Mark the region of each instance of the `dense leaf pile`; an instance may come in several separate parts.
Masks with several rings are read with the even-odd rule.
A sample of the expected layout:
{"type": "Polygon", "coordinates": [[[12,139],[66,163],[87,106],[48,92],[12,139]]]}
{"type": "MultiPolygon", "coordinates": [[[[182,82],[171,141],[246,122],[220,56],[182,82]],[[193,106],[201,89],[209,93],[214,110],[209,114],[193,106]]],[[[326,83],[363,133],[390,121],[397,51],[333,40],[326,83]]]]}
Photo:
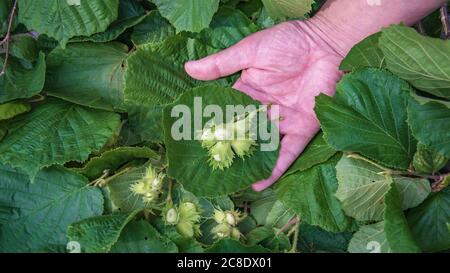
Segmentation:
{"type": "MultiPolygon", "coordinates": [[[[208,154],[199,141],[175,140],[169,132],[175,121],[170,112],[175,105],[183,104],[192,109],[194,97],[202,97],[204,104],[215,104],[222,108],[229,104],[260,105],[255,100],[231,88],[237,75],[210,82],[199,82],[189,77],[182,67],[186,61],[203,57],[229,47],[250,34],[285,20],[308,17],[318,9],[323,1],[289,0],[196,0],[184,1],[162,0],[19,0],[11,31],[11,39],[2,45],[0,58],[7,71],[0,78],[0,252],[59,252],[76,251],[78,243],[82,252],[289,252],[438,252],[450,249],[450,180],[448,163],[450,156],[450,43],[432,36],[439,35],[441,26],[436,13],[423,22],[429,36],[424,36],[406,26],[391,26],[356,45],[341,64],[341,70],[348,72],[339,83],[335,98],[319,95],[315,110],[323,129],[274,187],[259,193],[249,190],[251,183],[269,177],[279,151],[265,152],[258,150],[245,157],[236,157],[229,168],[213,169],[208,163],[208,154]]],[[[0,3],[0,36],[7,35],[10,11],[15,1],[7,0],[0,3]]]]}

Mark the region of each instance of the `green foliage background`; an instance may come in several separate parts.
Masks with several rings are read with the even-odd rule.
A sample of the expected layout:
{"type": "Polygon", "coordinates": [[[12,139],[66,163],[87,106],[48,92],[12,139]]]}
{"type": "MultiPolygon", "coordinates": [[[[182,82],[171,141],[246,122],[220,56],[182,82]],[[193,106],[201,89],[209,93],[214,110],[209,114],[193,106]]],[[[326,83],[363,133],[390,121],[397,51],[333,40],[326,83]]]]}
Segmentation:
{"type": "MultiPolygon", "coordinates": [[[[316,101],[316,113],[323,129],[275,186],[260,193],[251,192],[249,185],[256,180],[269,176],[278,152],[257,153],[224,171],[210,169],[205,160],[205,152],[198,143],[174,141],[167,132],[171,128],[170,107],[175,102],[190,102],[194,96],[200,96],[210,103],[259,104],[250,98],[230,88],[237,75],[206,83],[194,80],[185,73],[183,65],[186,61],[203,57],[231,46],[250,34],[286,20],[307,18],[315,13],[325,1],[287,0],[194,0],[184,1],[162,0],[19,0],[17,13],[13,22],[6,73],[0,77],[0,252],[69,252],[68,241],[80,242],[82,252],[440,252],[450,250],[450,193],[449,184],[450,131],[450,42],[439,38],[442,26],[436,12],[422,22],[428,37],[406,26],[391,26],[356,45],[341,64],[341,70],[348,72],[337,86],[337,93],[334,99],[321,94],[316,101]],[[201,211],[200,236],[184,238],[176,228],[165,223],[162,216],[167,206],[186,201],[196,204],[201,211]],[[148,165],[168,175],[158,204],[149,207],[130,192],[130,185],[142,178],[148,165]],[[241,211],[247,216],[236,226],[243,235],[239,240],[229,238],[217,239],[212,234],[214,209],[241,211]]],[[[6,35],[9,15],[14,0],[0,2],[0,36],[6,35]]],[[[0,58],[3,65],[6,57],[3,43],[0,58]]]]}

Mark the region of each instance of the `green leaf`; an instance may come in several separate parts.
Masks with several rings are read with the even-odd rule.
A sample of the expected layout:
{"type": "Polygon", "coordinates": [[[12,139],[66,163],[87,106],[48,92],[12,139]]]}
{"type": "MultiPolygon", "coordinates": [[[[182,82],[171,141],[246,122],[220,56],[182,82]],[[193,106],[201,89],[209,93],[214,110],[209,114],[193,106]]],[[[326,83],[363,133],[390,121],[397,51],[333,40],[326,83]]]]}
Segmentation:
{"type": "Polygon", "coordinates": [[[402,169],[407,169],[413,157],[416,147],[416,142],[413,137],[406,121],[407,117],[406,107],[411,89],[407,83],[399,79],[388,72],[374,69],[365,69],[345,76],[338,85],[335,100],[322,94],[316,98],[316,113],[320,121],[327,142],[336,150],[358,152],[369,158],[377,160],[387,166],[402,169]]]}
{"type": "Polygon", "coordinates": [[[89,178],[91,180],[98,178],[102,175],[105,170],[115,171],[118,168],[124,164],[134,159],[157,159],[159,158],[158,154],[149,148],[145,147],[118,147],[118,148],[104,152],[100,156],[90,159],[83,168],[75,169],[78,172],[89,178]]]}
{"type": "Polygon", "coordinates": [[[277,184],[276,190],[278,198],[288,207],[297,213],[303,222],[311,225],[318,226],[328,231],[335,232],[341,232],[351,230],[354,223],[351,218],[347,217],[342,209],[338,199],[334,195],[338,187],[335,172],[335,159],[331,161],[318,165],[307,170],[290,175],[280,180],[277,184]]]}
{"type": "Polygon", "coordinates": [[[428,195],[431,191],[428,180],[406,177],[392,176],[387,173],[383,174],[385,170],[377,166],[360,159],[343,156],[336,166],[337,178],[339,184],[336,196],[341,202],[343,208],[346,214],[360,221],[377,221],[383,219],[385,208],[385,197],[394,182],[401,195],[401,202],[403,210],[419,205],[428,195]]]}
{"type": "Polygon", "coordinates": [[[304,171],[318,164],[325,162],[333,156],[337,152],[323,139],[323,133],[319,133],[309,144],[302,153],[283,176],[285,177],[298,171],[304,171]]]}
{"type": "MultiPolygon", "coordinates": [[[[245,235],[247,245],[253,246],[257,245],[262,243],[261,242],[267,239],[275,239],[275,233],[273,229],[266,227],[262,226],[251,230],[250,232],[245,235]]],[[[286,235],[283,233],[282,233],[282,234],[286,235]]]]}
{"type": "Polygon", "coordinates": [[[203,29],[208,27],[219,6],[219,0],[197,0],[183,1],[161,0],[152,0],[152,2],[156,4],[161,15],[170,21],[172,25],[176,28],[177,32],[186,31],[195,32],[199,32],[203,29]]]}
{"type": "Polygon", "coordinates": [[[113,171],[117,169],[121,166],[130,161],[137,158],[146,159],[157,159],[159,158],[158,154],[149,148],[145,147],[120,147],[115,149],[107,151],[97,157],[92,158],[84,167],[76,170],[91,180],[98,178],[102,175],[104,170],[108,170],[113,171]]]}
{"type": "MultiPolygon", "coordinates": [[[[147,141],[162,142],[163,138],[162,119],[162,105],[171,103],[185,91],[201,83],[191,78],[184,70],[184,63],[193,59],[199,59],[217,51],[203,43],[198,39],[194,39],[189,37],[183,33],[169,37],[163,41],[147,44],[141,46],[135,56],[129,59],[133,69],[127,71],[127,86],[125,92],[129,117],[127,125],[131,133],[135,135],[138,142],[147,141]],[[154,67],[148,67],[147,63],[152,63],[154,67]],[[143,67],[147,68],[142,72],[143,67]],[[144,73],[140,76],[138,73],[144,73]]],[[[231,85],[229,77],[215,81],[226,86],[231,85]]]]}
{"type": "Polygon", "coordinates": [[[450,234],[447,227],[447,224],[450,218],[450,188],[446,188],[440,192],[433,194],[421,205],[407,212],[406,216],[414,238],[422,250],[428,252],[436,252],[446,250],[450,248],[450,234]]]}
{"type": "MultiPolygon", "coordinates": [[[[183,188],[182,185],[178,184],[172,188],[172,200],[175,204],[179,204],[183,202],[191,202],[197,204],[199,204],[199,199],[195,195],[188,191],[183,188]]],[[[206,202],[202,202],[200,206],[202,211],[201,212],[203,216],[207,217],[211,216],[214,209],[213,205],[210,200],[209,200],[205,198],[200,198],[200,200],[206,200],[206,202]],[[208,204],[208,207],[211,207],[211,211],[210,208],[204,209],[204,204],[208,204]]],[[[234,209],[234,205],[227,195],[222,197],[226,200],[220,200],[222,198],[215,198],[215,200],[219,200],[220,203],[221,202],[230,202],[233,206],[234,209]]]]}
{"type": "Polygon", "coordinates": [[[270,188],[265,190],[260,193],[259,194],[258,198],[247,200],[243,199],[246,201],[251,202],[251,214],[250,214],[254,220],[255,220],[257,225],[265,225],[266,223],[267,215],[268,217],[267,212],[271,210],[276,202],[277,202],[277,197],[274,191],[270,188]]]}
{"type": "Polygon", "coordinates": [[[27,34],[19,34],[11,36],[10,49],[10,55],[22,60],[26,60],[32,62],[36,61],[39,56],[39,51],[36,40],[31,36],[27,34]]]}
{"type": "MultiPolygon", "coordinates": [[[[29,98],[41,92],[44,85],[46,65],[45,60],[45,54],[40,53],[37,61],[30,67],[21,62],[20,60],[14,57],[9,57],[8,66],[5,74],[0,77],[0,103],[1,103],[21,98],[29,98]]],[[[3,58],[0,58],[0,59],[3,66],[3,58]]]]}
{"type": "MultiPolygon", "coordinates": [[[[11,0],[0,1],[0,36],[2,36],[6,33],[8,26],[9,22],[10,12],[12,7],[13,1],[11,0]]],[[[15,26],[16,24],[12,25],[15,26]]],[[[11,29],[14,30],[14,29],[15,28],[11,29]]]]}
{"type": "Polygon", "coordinates": [[[356,70],[362,68],[368,67],[379,68],[384,68],[386,64],[385,59],[383,53],[379,47],[379,39],[381,36],[381,31],[368,37],[353,47],[342,62],[339,69],[349,71],[356,70]]]}
{"type": "Polygon", "coordinates": [[[143,209],[145,206],[141,196],[134,194],[130,189],[131,185],[132,185],[143,178],[146,172],[147,164],[139,167],[131,169],[123,174],[119,175],[108,182],[108,188],[110,192],[110,196],[111,200],[116,208],[122,212],[130,212],[139,209],[143,209]]]}
{"type": "MultiPolygon", "coordinates": [[[[198,198],[198,203],[200,204],[202,216],[206,218],[210,218],[214,215],[214,210],[218,208],[224,211],[230,211],[235,209],[235,205],[233,200],[228,196],[226,195],[222,195],[224,196],[213,197],[215,198],[210,198],[202,197],[198,198]]],[[[185,197],[187,192],[188,194],[188,200],[196,200],[197,198],[191,193],[185,190],[183,190],[184,195],[185,197]]]]}
{"type": "MultiPolygon", "coordinates": [[[[167,38],[164,42],[154,47],[154,50],[170,59],[174,62],[183,65],[188,61],[200,59],[220,51],[219,49],[209,46],[207,41],[203,41],[200,36],[196,38],[191,38],[189,34],[185,33],[180,33],[175,36],[167,38]]],[[[231,87],[235,83],[239,76],[236,72],[235,74],[222,78],[207,82],[194,81],[195,85],[210,84],[218,84],[227,87],[231,87]]]]}
{"type": "Polygon", "coordinates": [[[384,214],[384,231],[386,235],[386,238],[392,251],[398,253],[413,253],[420,252],[420,250],[413,238],[403,211],[399,193],[398,192],[396,187],[392,187],[385,196],[385,200],[386,208],[384,214]]]}
{"type": "Polygon", "coordinates": [[[264,5],[271,17],[275,19],[290,18],[298,18],[302,17],[309,12],[314,1],[312,0],[262,0],[264,5]]]}
{"type": "Polygon", "coordinates": [[[6,127],[5,123],[1,123],[0,121],[0,141],[2,140],[7,133],[8,129],[7,131],[7,125],[6,127]]]}
{"type": "Polygon", "coordinates": [[[435,152],[422,143],[419,143],[416,154],[414,156],[413,161],[413,165],[415,170],[420,173],[429,174],[433,174],[445,167],[446,164],[449,160],[449,158],[435,152]]]}
{"type": "Polygon", "coordinates": [[[58,48],[54,50],[48,55],[47,62],[48,68],[45,86],[45,90],[49,95],[82,105],[103,110],[119,110],[123,108],[124,68],[124,62],[127,56],[128,49],[125,45],[117,43],[93,44],[95,43],[78,43],[68,45],[65,50],[58,48]]]}
{"type": "Polygon", "coordinates": [[[328,232],[318,227],[309,225],[304,223],[300,225],[300,231],[298,244],[297,246],[299,251],[305,253],[318,253],[322,252],[333,253],[341,253],[346,252],[352,233],[347,232],[341,233],[334,233],[328,232]]]}
{"type": "Polygon", "coordinates": [[[175,35],[176,33],[175,28],[164,18],[157,12],[159,11],[154,10],[149,13],[143,21],[134,27],[133,32],[131,38],[133,42],[136,46],[140,46],[145,44],[149,44],[155,46],[163,42],[167,38],[175,35]]]}
{"type": "Polygon", "coordinates": [[[447,65],[450,60],[450,42],[435,38],[426,37],[417,33],[414,29],[403,26],[392,26],[383,30],[380,40],[380,46],[386,58],[387,68],[401,78],[406,80],[419,90],[425,91],[436,96],[450,99],[450,66],[447,65]]]}
{"type": "Polygon", "coordinates": [[[98,33],[93,35],[89,37],[77,37],[70,40],[71,43],[78,42],[90,42],[103,43],[112,41],[116,39],[128,29],[138,24],[144,20],[146,16],[142,15],[138,16],[122,19],[113,23],[105,32],[98,33]]]}
{"type": "Polygon", "coordinates": [[[236,6],[236,8],[243,12],[247,17],[252,18],[257,18],[263,7],[261,0],[251,0],[247,1],[239,1],[236,6]]]}
{"type": "Polygon", "coordinates": [[[431,14],[423,19],[422,20],[421,22],[423,29],[427,36],[439,38],[441,38],[443,27],[442,23],[441,18],[440,10],[437,10],[431,14]]]}
{"type": "Polygon", "coordinates": [[[184,70],[182,63],[173,62],[170,58],[165,55],[155,52],[148,46],[141,47],[127,59],[127,70],[125,76],[126,83],[125,88],[125,101],[129,104],[134,105],[157,106],[167,104],[172,102],[182,94],[186,90],[191,89],[194,85],[195,81],[188,76],[184,70]]]}
{"type": "Polygon", "coordinates": [[[31,106],[27,103],[18,101],[12,101],[14,102],[9,102],[4,104],[0,104],[0,121],[9,119],[21,114],[25,113],[31,110],[31,106]]]}
{"type": "MultiPolygon", "coordinates": [[[[253,155],[244,159],[236,157],[230,167],[223,170],[214,170],[210,165],[208,151],[202,147],[200,141],[193,139],[196,132],[194,126],[188,126],[191,128],[184,128],[190,135],[192,140],[184,140],[178,141],[174,140],[171,134],[172,127],[175,122],[185,121],[192,118],[194,113],[194,97],[202,99],[202,105],[218,105],[225,114],[226,105],[241,105],[245,107],[252,105],[257,107],[259,103],[242,93],[232,89],[212,85],[208,85],[193,89],[187,92],[171,105],[167,106],[164,110],[164,116],[163,120],[168,162],[168,175],[176,179],[189,191],[198,196],[218,196],[238,191],[244,189],[253,183],[269,177],[278,155],[278,151],[261,151],[260,146],[268,141],[263,142],[258,135],[257,146],[253,155]],[[177,105],[185,105],[189,110],[186,116],[182,116],[180,120],[176,117],[171,117],[171,110],[177,105]]],[[[202,117],[202,126],[211,119],[206,117],[202,117]]],[[[196,106],[195,112],[204,110],[196,106]]]]}
{"type": "Polygon", "coordinates": [[[428,96],[427,94],[416,90],[416,92],[412,92],[411,95],[412,99],[413,98],[422,105],[430,102],[434,102],[439,103],[444,105],[448,108],[450,108],[450,101],[445,100],[431,96],[428,96]]]}
{"type": "Polygon", "coordinates": [[[217,242],[212,246],[206,249],[205,253],[268,253],[269,251],[263,247],[259,246],[260,245],[252,246],[248,246],[244,245],[238,241],[231,239],[224,239],[217,242]]]}
{"type": "Polygon", "coordinates": [[[138,48],[138,50],[129,57],[127,61],[127,70],[125,76],[125,99],[129,115],[128,123],[130,130],[138,136],[141,140],[158,141],[162,141],[163,137],[162,120],[162,106],[171,103],[187,90],[191,89],[195,85],[196,81],[189,77],[185,71],[182,62],[178,62],[175,57],[169,53],[158,51],[149,44],[138,48]]]}
{"type": "Polygon", "coordinates": [[[94,42],[107,42],[112,41],[116,39],[128,29],[133,27],[143,21],[146,17],[145,11],[138,3],[133,0],[120,0],[119,9],[119,14],[117,20],[112,23],[104,32],[97,33],[89,37],[76,37],[70,40],[70,42],[85,42],[89,41],[94,42]]]}
{"type": "Polygon", "coordinates": [[[257,225],[263,225],[269,227],[274,227],[281,228],[292,219],[295,217],[295,213],[289,208],[277,199],[276,192],[269,188],[261,192],[261,196],[254,200],[248,200],[248,202],[251,202],[251,217],[255,219],[257,225]]]}
{"type": "Polygon", "coordinates": [[[114,210],[113,207],[110,197],[109,191],[104,187],[99,187],[103,195],[104,199],[104,203],[103,207],[104,209],[103,214],[109,214],[113,213],[114,210]]]}
{"type": "Polygon", "coordinates": [[[268,249],[274,252],[285,252],[291,250],[291,245],[288,236],[282,232],[278,234],[278,230],[273,228],[266,227],[258,227],[245,234],[246,242],[249,245],[254,246],[259,245],[268,249]]]}
{"type": "Polygon", "coordinates": [[[385,197],[385,204],[386,208],[384,212],[384,221],[369,225],[362,226],[354,235],[349,245],[349,252],[354,253],[416,253],[421,251],[413,237],[402,208],[400,197],[397,187],[391,187],[385,197]]]}
{"type": "MultiPolygon", "coordinates": [[[[174,62],[175,63],[183,66],[187,62],[191,60],[195,60],[200,59],[209,55],[219,52],[221,50],[212,47],[208,45],[206,41],[204,41],[199,38],[192,38],[187,33],[181,33],[174,36],[168,38],[158,45],[150,47],[155,51],[174,62]]],[[[198,81],[194,81],[195,84],[202,84],[202,82],[198,81]]],[[[213,82],[221,82],[222,78],[213,82]]],[[[205,84],[210,84],[211,82],[207,83],[205,84]]],[[[226,77],[225,79],[230,77],[226,77]]],[[[184,67],[183,70],[184,73],[184,67]]]]}
{"type": "Polygon", "coordinates": [[[277,24],[285,20],[284,19],[284,18],[277,19],[273,19],[269,14],[267,10],[267,8],[263,7],[258,17],[257,21],[257,25],[261,28],[263,28],[263,29],[272,27],[277,24]]]}
{"type": "Polygon", "coordinates": [[[235,44],[249,35],[257,31],[258,27],[244,14],[238,10],[232,9],[228,7],[222,7],[215,15],[209,27],[200,33],[200,39],[206,44],[217,49],[225,49],[235,44]]]}
{"type": "Polygon", "coordinates": [[[260,28],[268,28],[272,27],[283,20],[284,19],[278,19],[276,20],[271,17],[270,16],[265,7],[264,6],[261,10],[261,11],[258,16],[258,20],[256,22],[260,28]]]}
{"type": "Polygon", "coordinates": [[[245,217],[243,221],[239,223],[238,227],[239,231],[243,234],[246,234],[256,228],[257,228],[257,226],[256,221],[252,218],[254,217],[245,217]]]}
{"type": "Polygon", "coordinates": [[[51,249],[65,249],[67,241],[66,232],[68,225],[84,218],[100,215],[103,210],[103,198],[100,190],[89,186],[87,179],[80,175],[60,167],[54,167],[42,170],[35,178],[35,183],[31,183],[27,174],[0,163],[0,252],[38,252],[51,249]]]}
{"type": "Polygon", "coordinates": [[[48,0],[44,1],[26,0],[21,0],[19,3],[19,19],[28,29],[37,31],[39,33],[47,35],[58,40],[63,48],[68,40],[75,36],[89,36],[95,33],[102,32],[118,17],[118,10],[119,0],[83,0],[79,1],[79,5],[70,4],[67,0],[48,0]]]}
{"type": "Polygon", "coordinates": [[[140,143],[146,141],[158,142],[162,142],[164,137],[163,135],[162,120],[163,110],[164,106],[156,106],[150,107],[143,105],[128,105],[128,120],[127,127],[130,133],[134,135],[136,139],[134,143],[140,143]]]}
{"type": "Polygon", "coordinates": [[[178,234],[174,226],[170,227],[173,229],[174,237],[169,238],[174,242],[175,242],[178,248],[178,252],[181,253],[203,253],[204,251],[203,246],[198,242],[192,238],[186,238],[178,234]]]}
{"type": "Polygon", "coordinates": [[[143,220],[138,220],[140,221],[129,222],[123,230],[118,240],[111,249],[110,253],[178,253],[178,248],[171,240],[166,237],[161,235],[156,229],[147,222],[143,220]]]}
{"type": "Polygon", "coordinates": [[[45,104],[40,105],[27,114],[18,116],[10,121],[8,134],[0,143],[0,160],[24,171],[32,177],[43,167],[55,164],[62,164],[72,160],[81,162],[87,159],[91,152],[100,150],[117,130],[120,123],[120,117],[116,114],[86,108],[55,99],[47,99],[45,104]]]}
{"type": "Polygon", "coordinates": [[[431,192],[431,187],[430,182],[426,179],[415,179],[408,177],[404,177],[394,176],[393,178],[398,192],[400,196],[401,206],[404,210],[415,207],[419,205],[428,197],[431,192]]]}
{"type": "Polygon", "coordinates": [[[123,18],[128,18],[136,16],[145,14],[146,13],[146,9],[144,7],[143,3],[138,3],[141,1],[129,0],[118,0],[120,1],[119,6],[119,13],[118,20],[122,19],[123,18]]]}
{"type": "Polygon", "coordinates": [[[133,220],[136,215],[139,211],[136,211],[131,213],[119,213],[88,218],[72,224],[67,228],[67,236],[70,241],[74,241],[79,243],[81,247],[81,251],[87,253],[102,253],[109,252],[112,246],[117,242],[122,231],[129,222],[133,220]]]}
{"type": "Polygon", "coordinates": [[[265,225],[268,226],[272,227],[281,228],[287,223],[294,217],[294,212],[281,202],[282,201],[276,200],[278,201],[274,202],[272,208],[267,212],[267,216],[265,220],[265,225]]]}
{"type": "Polygon", "coordinates": [[[59,45],[58,41],[52,38],[51,38],[44,34],[42,34],[38,36],[37,41],[37,47],[46,54],[50,53],[53,50],[59,46],[59,45]]]}
{"type": "Polygon", "coordinates": [[[157,230],[164,236],[165,236],[175,243],[178,248],[178,253],[204,253],[203,248],[201,244],[192,238],[188,238],[184,237],[177,232],[175,226],[166,226],[162,218],[156,218],[152,223],[157,230]]]}
{"type": "Polygon", "coordinates": [[[392,249],[390,247],[386,237],[386,233],[384,231],[384,222],[382,221],[377,223],[369,225],[362,226],[353,236],[349,243],[348,250],[351,253],[392,253],[392,249]]]}
{"type": "Polygon", "coordinates": [[[447,105],[434,100],[425,103],[416,101],[413,97],[409,100],[408,113],[408,120],[413,134],[418,140],[429,147],[434,151],[448,158],[450,157],[450,131],[448,125],[450,121],[450,106],[447,105]]]}

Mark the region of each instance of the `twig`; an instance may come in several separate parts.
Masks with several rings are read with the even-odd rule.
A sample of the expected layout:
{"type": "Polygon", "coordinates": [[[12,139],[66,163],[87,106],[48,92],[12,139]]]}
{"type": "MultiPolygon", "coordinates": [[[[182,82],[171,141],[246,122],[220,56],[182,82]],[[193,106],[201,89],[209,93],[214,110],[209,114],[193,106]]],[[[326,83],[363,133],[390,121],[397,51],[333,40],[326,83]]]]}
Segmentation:
{"type": "Polygon", "coordinates": [[[244,213],[248,213],[250,208],[248,202],[244,201],[243,207],[244,213]]]}
{"type": "Polygon", "coordinates": [[[133,167],[128,167],[118,172],[111,176],[109,176],[110,172],[110,170],[105,170],[103,171],[103,175],[99,178],[89,183],[89,185],[96,187],[102,187],[106,186],[108,182],[109,182],[115,178],[129,171],[133,167]]]}
{"type": "Polygon", "coordinates": [[[150,218],[150,212],[148,210],[144,210],[143,212],[144,214],[144,218],[147,220],[151,219],[150,218]]]}
{"type": "Polygon", "coordinates": [[[436,182],[432,183],[432,191],[436,193],[441,191],[445,188],[448,187],[449,181],[448,182],[450,174],[446,175],[448,176],[442,176],[441,179],[437,180],[436,182]]]}
{"type": "Polygon", "coordinates": [[[442,191],[445,187],[442,183],[442,181],[440,181],[433,183],[431,186],[432,192],[436,193],[442,191]]]}
{"type": "Polygon", "coordinates": [[[278,232],[277,231],[276,236],[278,236],[286,230],[291,226],[296,224],[300,221],[299,220],[298,216],[295,216],[289,220],[286,224],[282,226],[278,232]]]}
{"type": "Polygon", "coordinates": [[[388,171],[383,171],[376,174],[383,175],[395,175],[406,176],[430,179],[436,181],[441,181],[442,179],[450,174],[434,175],[427,175],[421,174],[411,171],[402,171],[390,170],[386,170],[388,171]]]}
{"type": "Polygon", "coordinates": [[[5,44],[6,46],[5,53],[5,57],[2,70],[0,72],[0,77],[4,75],[6,73],[7,65],[8,67],[9,51],[9,47],[11,35],[11,31],[12,25],[16,11],[17,5],[17,0],[15,0],[9,17],[9,21],[7,30],[6,34],[4,38],[1,42],[0,45],[5,44]]]}
{"type": "Polygon", "coordinates": [[[42,101],[46,99],[46,96],[43,94],[37,94],[37,95],[33,97],[28,100],[29,103],[36,103],[42,101]]]}
{"type": "Polygon", "coordinates": [[[442,31],[442,35],[441,35],[443,39],[449,39],[450,37],[450,24],[448,10],[447,4],[445,4],[441,7],[440,12],[440,16],[443,28],[442,31]]]}
{"type": "Polygon", "coordinates": [[[105,181],[105,178],[109,176],[109,170],[104,170],[102,175],[100,175],[102,176],[89,183],[89,185],[94,186],[94,187],[101,186],[104,181],[105,181]]]}
{"type": "Polygon", "coordinates": [[[300,221],[298,221],[295,225],[293,229],[294,238],[293,239],[292,243],[292,247],[290,251],[288,252],[292,253],[296,253],[297,251],[297,246],[299,237],[300,227],[300,221]]]}
{"type": "Polygon", "coordinates": [[[430,179],[435,181],[439,181],[444,177],[450,175],[450,173],[446,174],[436,175],[426,175],[418,173],[415,172],[410,170],[406,171],[401,171],[389,169],[382,166],[373,161],[361,156],[357,154],[350,154],[346,157],[355,159],[362,160],[377,167],[378,168],[382,170],[376,174],[381,175],[394,175],[405,176],[423,178],[430,179]]]}
{"type": "Polygon", "coordinates": [[[168,193],[166,198],[166,202],[169,204],[173,203],[172,202],[172,195],[173,181],[171,180],[169,180],[168,187],[168,193]]]}
{"type": "Polygon", "coordinates": [[[425,36],[426,34],[426,32],[422,21],[420,21],[420,22],[415,25],[415,26],[417,30],[420,34],[425,36]]]}

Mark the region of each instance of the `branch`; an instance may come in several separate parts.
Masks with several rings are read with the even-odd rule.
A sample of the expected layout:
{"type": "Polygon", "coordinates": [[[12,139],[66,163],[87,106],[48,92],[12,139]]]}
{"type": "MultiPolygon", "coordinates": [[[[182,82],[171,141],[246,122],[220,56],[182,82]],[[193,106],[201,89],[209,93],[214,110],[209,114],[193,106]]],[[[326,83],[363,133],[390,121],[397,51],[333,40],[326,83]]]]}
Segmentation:
{"type": "Polygon", "coordinates": [[[361,160],[373,165],[378,168],[382,170],[376,174],[381,175],[387,175],[391,176],[394,175],[410,177],[420,178],[431,179],[429,180],[440,181],[445,177],[450,175],[450,173],[441,174],[439,175],[429,175],[421,174],[411,170],[405,171],[394,170],[386,168],[368,159],[357,154],[348,154],[347,157],[350,158],[361,160]]]}
{"type": "Polygon", "coordinates": [[[282,226],[280,230],[276,233],[276,236],[278,236],[285,231],[291,226],[296,224],[300,221],[298,216],[295,216],[289,220],[286,224],[282,226]]]}
{"type": "Polygon", "coordinates": [[[173,203],[172,201],[172,197],[173,181],[171,180],[169,180],[168,189],[168,193],[166,198],[166,202],[167,204],[171,204],[173,203]]]}
{"type": "Polygon", "coordinates": [[[290,249],[289,253],[297,253],[297,246],[299,237],[300,229],[300,221],[298,221],[295,225],[293,229],[292,228],[294,236],[293,238],[292,245],[291,251],[290,249]]]}
{"type": "Polygon", "coordinates": [[[105,187],[107,184],[109,182],[115,178],[129,171],[133,167],[128,167],[110,176],[110,170],[108,169],[104,170],[102,176],[93,181],[89,183],[90,186],[99,187],[105,187]]]}
{"type": "Polygon", "coordinates": [[[15,0],[11,11],[10,13],[8,26],[6,34],[4,38],[0,43],[0,45],[6,44],[5,45],[5,57],[2,70],[0,72],[0,77],[4,75],[6,72],[7,67],[8,65],[9,53],[9,49],[11,34],[11,30],[13,22],[17,7],[17,0],[15,0]]]}
{"type": "Polygon", "coordinates": [[[411,177],[417,178],[421,178],[428,179],[436,181],[440,181],[445,177],[450,175],[450,174],[432,175],[426,175],[417,173],[413,171],[403,171],[390,170],[386,171],[383,171],[378,173],[378,174],[383,175],[395,175],[411,177]]]}
{"type": "Polygon", "coordinates": [[[450,24],[448,10],[447,4],[445,4],[441,7],[440,12],[440,16],[443,28],[442,31],[442,38],[445,39],[449,39],[450,37],[450,24]]]}
{"type": "Polygon", "coordinates": [[[426,34],[426,32],[422,21],[421,21],[415,25],[416,28],[419,33],[425,36],[426,34]]]}
{"type": "Polygon", "coordinates": [[[433,192],[437,192],[441,191],[445,188],[449,186],[450,178],[450,174],[446,175],[445,177],[445,175],[441,177],[442,178],[438,180],[432,184],[432,190],[433,192]]]}

